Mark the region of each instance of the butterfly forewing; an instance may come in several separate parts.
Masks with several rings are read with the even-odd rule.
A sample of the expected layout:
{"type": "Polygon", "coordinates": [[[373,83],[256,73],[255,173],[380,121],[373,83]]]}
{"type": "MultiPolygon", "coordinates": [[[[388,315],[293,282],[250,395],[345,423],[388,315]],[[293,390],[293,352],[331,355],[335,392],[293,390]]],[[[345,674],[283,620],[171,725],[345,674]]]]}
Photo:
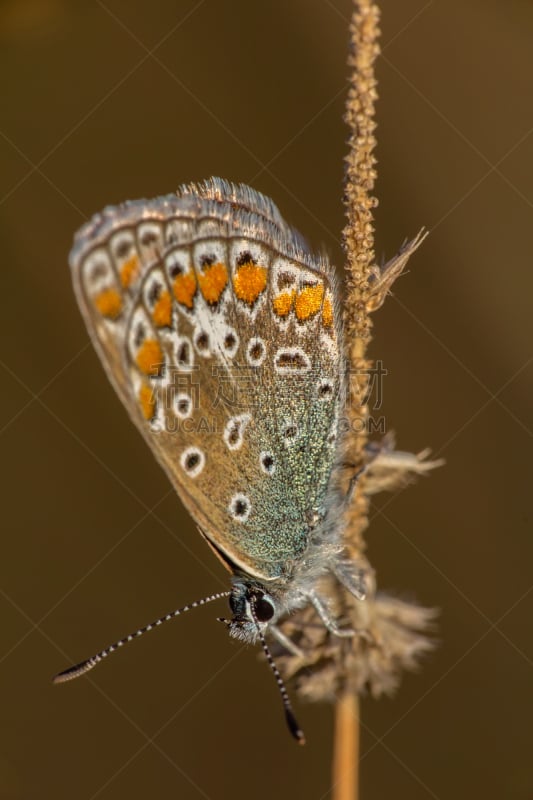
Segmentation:
{"type": "Polygon", "coordinates": [[[305,252],[300,239],[284,222],[272,202],[250,189],[213,179],[204,184],[183,187],[176,195],[107,209],[79,232],[71,257],[76,294],[91,335],[106,370],[125,406],[169,476],[184,503],[207,537],[237,567],[266,581],[288,574],[305,549],[312,529],[323,515],[328,484],[338,447],[336,441],[343,378],[340,362],[340,323],[331,269],[305,252]]]}

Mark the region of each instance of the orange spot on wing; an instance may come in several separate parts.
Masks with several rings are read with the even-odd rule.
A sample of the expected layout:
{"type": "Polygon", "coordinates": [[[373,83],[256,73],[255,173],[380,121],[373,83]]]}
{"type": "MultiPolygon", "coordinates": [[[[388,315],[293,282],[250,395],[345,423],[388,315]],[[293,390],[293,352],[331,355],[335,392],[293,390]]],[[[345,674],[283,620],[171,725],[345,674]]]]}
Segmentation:
{"type": "Polygon", "coordinates": [[[95,306],[102,316],[112,319],[116,319],[120,315],[123,306],[122,297],[119,291],[113,288],[103,290],[95,297],[94,302],[95,306]]]}
{"type": "Polygon", "coordinates": [[[155,325],[159,327],[170,326],[172,319],[172,303],[170,293],[165,290],[161,294],[155,305],[152,313],[152,317],[155,325]]]}
{"type": "Polygon", "coordinates": [[[194,296],[196,292],[196,279],[193,273],[186,273],[188,274],[178,275],[175,279],[173,287],[174,295],[178,302],[190,309],[193,307],[194,296]]]}
{"type": "Polygon", "coordinates": [[[267,268],[248,262],[239,266],[233,278],[233,285],[237,298],[252,306],[266,287],[267,281],[267,268]]]}
{"type": "Polygon", "coordinates": [[[149,376],[158,376],[161,371],[163,363],[163,355],[161,347],[158,341],[154,339],[146,339],[140,347],[136,357],[136,361],[139,368],[143,373],[149,376]]]}
{"type": "Polygon", "coordinates": [[[221,263],[216,263],[209,266],[205,267],[203,273],[198,276],[198,282],[203,296],[208,303],[212,304],[217,303],[228,282],[228,272],[226,266],[221,263]]]}
{"type": "Polygon", "coordinates": [[[152,387],[147,384],[143,383],[139,391],[138,397],[143,417],[147,420],[152,419],[155,413],[156,404],[152,387]]]}
{"type": "Polygon", "coordinates": [[[324,287],[321,283],[317,285],[304,287],[298,294],[295,301],[295,312],[298,320],[305,321],[317,313],[321,308],[324,292],[324,287]]]}
{"type": "Polygon", "coordinates": [[[120,272],[120,277],[121,283],[124,288],[128,288],[135,280],[139,271],[139,260],[137,255],[133,255],[122,265],[120,272]]]}
{"type": "Polygon", "coordinates": [[[331,299],[330,297],[326,297],[324,301],[322,312],[322,322],[324,327],[328,328],[332,326],[333,322],[333,309],[331,299]]]}
{"type": "Polygon", "coordinates": [[[290,291],[282,293],[275,297],[272,302],[274,313],[281,317],[286,317],[291,311],[296,293],[295,289],[290,291]]]}

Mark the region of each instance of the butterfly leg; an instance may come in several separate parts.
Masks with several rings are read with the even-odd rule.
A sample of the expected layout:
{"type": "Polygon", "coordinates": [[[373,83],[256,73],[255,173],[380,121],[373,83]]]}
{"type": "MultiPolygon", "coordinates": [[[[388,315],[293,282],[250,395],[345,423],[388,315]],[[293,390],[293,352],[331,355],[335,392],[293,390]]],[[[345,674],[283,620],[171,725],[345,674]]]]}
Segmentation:
{"type": "Polygon", "coordinates": [[[351,478],[346,496],[346,499],[348,503],[352,500],[358,482],[361,476],[371,468],[373,463],[381,454],[383,452],[391,448],[390,439],[386,437],[380,442],[370,442],[365,449],[365,456],[366,460],[363,466],[359,468],[351,478]]]}
{"type": "Polygon", "coordinates": [[[355,562],[340,559],[333,565],[333,572],[338,581],[358,600],[364,600],[367,594],[367,590],[366,571],[356,566],[355,562]]]}
{"type": "Polygon", "coordinates": [[[275,639],[289,652],[293,655],[299,658],[304,658],[304,652],[294,644],[291,639],[284,634],[276,625],[270,624],[267,631],[272,634],[275,639]]]}
{"type": "Polygon", "coordinates": [[[354,492],[359,479],[367,470],[369,465],[364,465],[351,477],[346,497],[348,504],[353,498],[354,492]]]}
{"type": "Polygon", "coordinates": [[[330,633],[336,636],[344,638],[350,638],[357,634],[353,629],[349,628],[344,629],[340,629],[330,614],[326,604],[314,591],[310,591],[307,596],[317,612],[324,625],[330,633]]]}

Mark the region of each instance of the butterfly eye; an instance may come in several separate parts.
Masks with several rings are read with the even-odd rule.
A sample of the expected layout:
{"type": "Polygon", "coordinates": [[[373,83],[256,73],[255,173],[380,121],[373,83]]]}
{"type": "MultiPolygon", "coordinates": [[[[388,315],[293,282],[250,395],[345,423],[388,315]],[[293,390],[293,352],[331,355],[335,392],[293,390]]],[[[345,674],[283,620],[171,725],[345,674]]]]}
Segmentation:
{"type": "Polygon", "coordinates": [[[260,622],[267,622],[274,616],[275,610],[273,601],[266,595],[258,595],[256,597],[254,606],[257,619],[260,622]]]}

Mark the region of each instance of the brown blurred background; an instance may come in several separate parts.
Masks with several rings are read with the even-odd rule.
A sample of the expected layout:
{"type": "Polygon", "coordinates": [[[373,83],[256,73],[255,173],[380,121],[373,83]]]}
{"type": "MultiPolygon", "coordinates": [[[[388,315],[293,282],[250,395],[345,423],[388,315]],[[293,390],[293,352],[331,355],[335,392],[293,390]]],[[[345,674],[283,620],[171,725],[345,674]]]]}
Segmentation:
{"type": "MultiPolygon", "coordinates": [[[[140,641],[84,680],[53,688],[50,676],[166,610],[226,586],[226,576],[208,551],[112,390],[90,345],[71,290],[67,256],[75,229],[107,203],[171,192],[179,183],[215,175],[249,183],[274,198],[284,216],[341,266],[343,121],[349,0],[276,0],[267,3],[213,0],[86,0],[4,0],[0,5],[0,218],[4,285],[1,314],[3,553],[0,565],[0,799],[67,798],[304,798],[326,800],[329,794],[332,711],[328,706],[296,706],[310,744],[300,750],[286,734],[273,680],[252,649],[241,649],[214,620],[226,607],[201,610],[140,641]]],[[[448,465],[395,497],[377,497],[367,543],[381,586],[442,610],[439,647],[417,675],[407,676],[394,700],[363,701],[362,799],[533,798],[532,727],[532,537],[531,533],[533,234],[533,4],[522,0],[383,1],[379,111],[377,254],[389,257],[424,224],[432,231],[376,320],[372,354],[385,362],[384,414],[402,449],[432,448],[448,465]]]]}

